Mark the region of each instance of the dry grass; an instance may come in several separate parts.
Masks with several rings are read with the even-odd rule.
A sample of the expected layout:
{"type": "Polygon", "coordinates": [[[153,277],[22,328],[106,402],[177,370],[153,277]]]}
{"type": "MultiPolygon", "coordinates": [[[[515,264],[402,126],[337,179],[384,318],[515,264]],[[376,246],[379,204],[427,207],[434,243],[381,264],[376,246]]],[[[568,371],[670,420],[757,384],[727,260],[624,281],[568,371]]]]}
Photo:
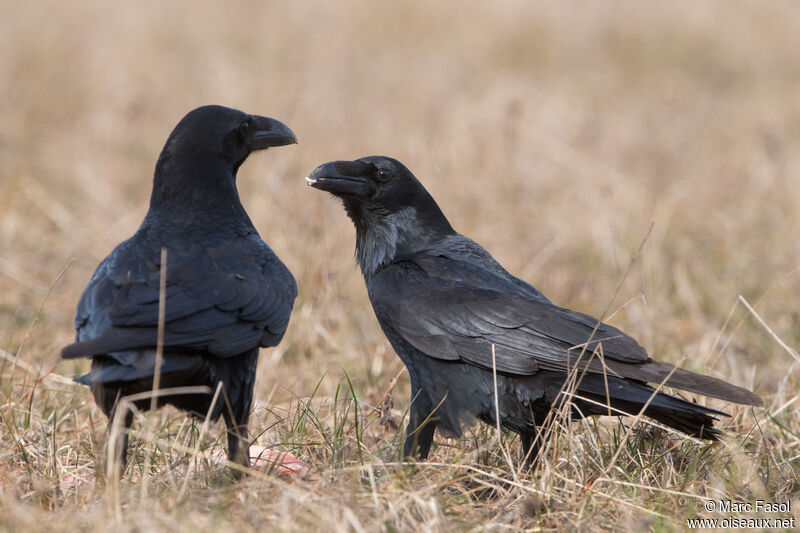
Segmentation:
{"type": "MultiPolygon", "coordinates": [[[[0,530],[111,530],[370,531],[682,529],[688,516],[718,516],[702,510],[705,499],[792,500],[798,509],[800,440],[797,357],[790,350],[800,344],[800,98],[800,13],[791,2],[698,2],[659,6],[641,2],[537,3],[510,0],[499,5],[486,3],[260,2],[198,3],[4,2],[0,9],[0,347],[20,363],[0,362],[0,530]],[[654,356],[752,388],[767,399],[767,409],[752,410],[710,402],[732,414],[725,443],[709,445],[615,419],[557,426],[542,466],[531,476],[508,464],[491,427],[476,426],[463,441],[442,441],[426,465],[397,464],[397,437],[369,413],[401,366],[378,329],[352,258],[353,230],[336,201],[304,186],[303,178],[317,163],[372,154],[392,155],[407,163],[433,193],[457,229],[481,242],[506,266],[561,304],[598,315],[605,308],[651,221],[654,230],[612,305],[613,322],[638,338],[654,356]],[[288,482],[268,474],[231,484],[220,466],[202,466],[190,476],[181,465],[190,449],[219,449],[222,429],[214,424],[198,442],[200,427],[172,410],[160,410],[136,426],[134,462],[120,487],[109,487],[95,477],[105,439],[105,421],[86,389],[64,380],[86,369],[87,362],[60,362],[58,349],[71,340],[73,306],[96,264],[116,243],[132,234],[146,211],[153,165],[167,133],[187,110],[204,103],[218,103],[279,118],[293,127],[302,144],[253,157],[239,173],[241,196],[258,229],[294,273],[301,289],[283,345],[261,355],[252,423],[261,444],[292,452],[317,468],[316,479],[288,482]]],[[[409,401],[405,374],[393,394],[398,423],[409,401]]],[[[514,462],[517,458],[515,437],[503,437],[514,462]]]]}

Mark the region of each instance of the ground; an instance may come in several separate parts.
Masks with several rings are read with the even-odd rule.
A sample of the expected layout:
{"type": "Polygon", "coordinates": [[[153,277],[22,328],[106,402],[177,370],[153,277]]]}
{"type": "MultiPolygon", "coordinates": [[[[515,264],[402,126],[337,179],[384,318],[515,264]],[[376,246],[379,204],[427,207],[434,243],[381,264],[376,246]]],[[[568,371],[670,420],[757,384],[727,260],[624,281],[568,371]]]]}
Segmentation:
{"type": "Polygon", "coordinates": [[[50,1],[0,4],[0,482],[0,530],[93,530],[388,531],[685,529],[689,518],[792,517],[800,506],[800,422],[798,401],[800,258],[800,11],[787,1],[662,3],[622,2],[360,2],[107,3],[92,0],[78,4],[50,1]],[[458,230],[480,242],[508,268],[561,305],[599,316],[607,309],[611,322],[637,338],[653,356],[753,389],[767,400],[764,408],[748,408],[696,398],[733,416],[720,422],[727,435],[719,445],[687,439],[628,418],[555,425],[544,461],[532,474],[519,471],[517,438],[477,425],[460,441],[439,438],[428,464],[400,465],[396,432],[408,405],[408,376],[402,373],[389,397],[383,396],[402,366],[378,329],[353,259],[354,231],[337,200],[306,187],[303,178],[319,163],[376,154],[398,157],[423,181],[458,230]],[[221,465],[188,460],[198,452],[218,453],[223,427],[192,422],[168,408],[142,418],[134,427],[134,462],[119,486],[106,484],[101,474],[107,423],[86,389],[69,381],[88,367],[87,361],[60,362],[59,349],[73,339],[73,308],[95,265],[120,241],[133,233],[146,212],[155,160],[171,128],[190,109],[211,102],[274,117],[292,126],[301,144],[254,155],[237,177],[243,202],[262,235],[295,274],[300,292],[284,342],[261,354],[252,424],[258,445],[293,454],[313,467],[313,475],[296,479],[264,472],[234,483],[221,465]],[[791,503],[788,513],[726,511],[722,503],[759,501],[791,503]],[[370,409],[394,401],[384,420],[370,409]]]}

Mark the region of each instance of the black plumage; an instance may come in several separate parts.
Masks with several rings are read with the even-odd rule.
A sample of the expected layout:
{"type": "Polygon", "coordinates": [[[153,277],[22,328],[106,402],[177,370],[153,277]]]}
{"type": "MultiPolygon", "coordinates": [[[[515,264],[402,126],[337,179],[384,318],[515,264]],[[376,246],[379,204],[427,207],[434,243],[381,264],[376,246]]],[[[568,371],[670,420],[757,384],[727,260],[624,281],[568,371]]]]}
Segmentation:
{"type": "Polygon", "coordinates": [[[464,423],[475,417],[493,425],[497,424],[493,372],[496,368],[500,425],[519,434],[528,459],[536,457],[535,436],[554,405],[563,403],[569,371],[578,369],[571,410],[572,417],[627,413],[635,415],[649,402],[643,414],[695,437],[715,440],[720,432],[712,426],[720,412],[658,391],[646,383],[665,384],[672,387],[738,403],[761,405],[762,399],[744,388],[653,360],[635,340],[619,330],[592,317],[557,306],[529,284],[509,274],[483,247],[456,232],[425,188],[405,166],[391,158],[377,156],[351,161],[330,162],[317,167],[307,179],[310,186],[339,196],[356,228],[356,257],[365,279],[369,297],[381,328],[409,371],[412,395],[404,454],[426,458],[436,428],[458,437],[464,423]]]}
{"type": "MultiPolygon", "coordinates": [[[[277,346],[286,330],[297,290],[293,276],[256,231],[240,201],[235,182],[237,170],[252,151],[298,142],[290,129],[279,121],[219,106],[203,106],[188,113],[172,131],[157,161],[149,210],[137,232],[114,249],[97,268],[78,303],[75,320],[76,342],[62,349],[63,358],[91,357],[92,371],[75,380],[90,386],[98,404],[111,419],[122,397],[153,389],[158,329],[162,247],[166,249],[165,311],[162,366],[159,389],[202,385],[210,387],[209,393],[158,396],[158,405],[171,404],[202,418],[209,412],[215,421],[222,414],[228,429],[229,458],[243,465],[249,465],[248,417],[252,399],[259,347],[277,346]],[[212,408],[212,397],[220,382],[222,395],[212,408]]],[[[125,467],[127,438],[123,437],[118,453],[119,465],[125,467]]],[[[151,398],[134,402],[138,409],[149,409],[151,398]]],[[[127,412],[124,421],[125,428],[132,423],[132,413],[127,412]]]]}

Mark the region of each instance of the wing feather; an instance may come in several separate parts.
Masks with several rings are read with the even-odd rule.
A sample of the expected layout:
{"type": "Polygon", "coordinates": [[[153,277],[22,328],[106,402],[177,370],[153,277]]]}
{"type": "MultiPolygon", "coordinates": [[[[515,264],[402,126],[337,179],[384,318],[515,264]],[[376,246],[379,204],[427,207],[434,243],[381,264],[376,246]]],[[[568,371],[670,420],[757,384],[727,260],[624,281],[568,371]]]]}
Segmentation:
{"type": "MultiPolygon", "coordinates": [[[[165,296],[165,346],[205,349],[212,355],[226,357],[238,354],[257,345],[268,346],[277,344],[285,331],[297,291],[294,278],[266,244],[252,234],[226,240],[217,246],[197,247],[187,251],[176,251],[169,255],[165,296]]],[[[157,250],[144,239],[135,236],[119,246],[99,266],[81,298],[76,315],[77,342],[64,348],[61,355],[66,358],[104,354],[154,347],[156,343],[159,308],[160,267],[154,257],[157,250]]]]}
{"type": "MultiPolygon", "coordinates": [[[[449,360],[460,359],[485,368],[492,368],[492,344],[495,350],[494,358],[498,371],[526,375],[534,374],[541,366],[561,370],[575,364],[582,345],[587,345],[589,349],[581,364],[585,367],[592,351],[601,343],[604,357],[627,363],[641,363],[648,360],[646,352],[636,341],[610,325],[602,324],[589,316],[555,306],[545,299],[533,297],[506,279],[471,263],[440,256],[422,256],[410,261],[397,262],[381,270],[369,282],[370,298],[381,322],[396,331],[417,349],[431,357],[449,360]]],[[[590,371],[603,371],[602,364],[596,360],[588,366],[590,371]]]]}

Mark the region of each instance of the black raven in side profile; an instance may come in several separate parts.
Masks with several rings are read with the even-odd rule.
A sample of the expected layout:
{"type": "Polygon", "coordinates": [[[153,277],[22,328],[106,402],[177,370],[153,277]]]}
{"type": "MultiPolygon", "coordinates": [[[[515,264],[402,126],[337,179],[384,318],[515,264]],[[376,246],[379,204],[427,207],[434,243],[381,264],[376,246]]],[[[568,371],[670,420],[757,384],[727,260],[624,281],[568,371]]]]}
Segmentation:
{"type": "Polygon", "coordinates": [[[661,392],[657,392],[646,383],[661,384],[737,403],[762,405],[762,398],[745,389],[708,376],[696,374],[650,358],[633,338],[587,315],[556,306],[532,286],[508,273],[483,247],[454,230],[430,194],[404,165],[388,157],[373,156],[353,161],[330,162],[317,167],[306,180],[310,186],[339,196],[356,228],[356,258],[364,276],[370,300],[382,330],[409,371],[412,396],[404,455],[427,458],[436,428],[459,437],[462,424],[475,417],[492,425],[497,424],[493,372],[496,368],[499,425],[520,435],[524,453],[530,462],[537,455],[537,427],[541,427],[552,407],[560,404],[571,391],[572,418],[595,415],[643,412],[649,417],[695,437],[716,440],[721,431],[713,428],[714,416],[725,414],[661,392]],[[564,387],[569,371],[577,369],[576,387],[564,387]]]}
{"type": "MultiPolygon", "coordinates": [[[[277,346],[286,330],[297,290],[293,275],[259,236],[240,201],[235,182],[238,169],[251,152],[298,142],[290,128],[276,120],[219,106],[203,106],[188,113],[171,132],[155,166],[150,207],[138,231],[100,263],[79,300],[75,320],[76,342],[62,349],[62,358],[91,357],[92,370],[75,380],[91,387],[96,401],[111,421],[122,397],[153,390],[159,317],[161,250],[166,249],[166,268],[163,352],[159,389],[202,385],[209,387],[210,393],[159,395],[157,405],[170,404],[203,418],[209,412],[214,421],[222,414],[228,431],[228,456],[240,465],[249,466],[249,442],[247,432],[259,347],[277,346]],[[221,393],[212,408],[212,397],[221,383],[221,393]]],[[[114,452],[123,471],[126,464],[127,432],[114,452]]],[[[150,409],[151,397],[133,402],[140,409],[150,409]]],[[[126,429],[133,422],[132,412],[122,413],[126,429]]]]}

